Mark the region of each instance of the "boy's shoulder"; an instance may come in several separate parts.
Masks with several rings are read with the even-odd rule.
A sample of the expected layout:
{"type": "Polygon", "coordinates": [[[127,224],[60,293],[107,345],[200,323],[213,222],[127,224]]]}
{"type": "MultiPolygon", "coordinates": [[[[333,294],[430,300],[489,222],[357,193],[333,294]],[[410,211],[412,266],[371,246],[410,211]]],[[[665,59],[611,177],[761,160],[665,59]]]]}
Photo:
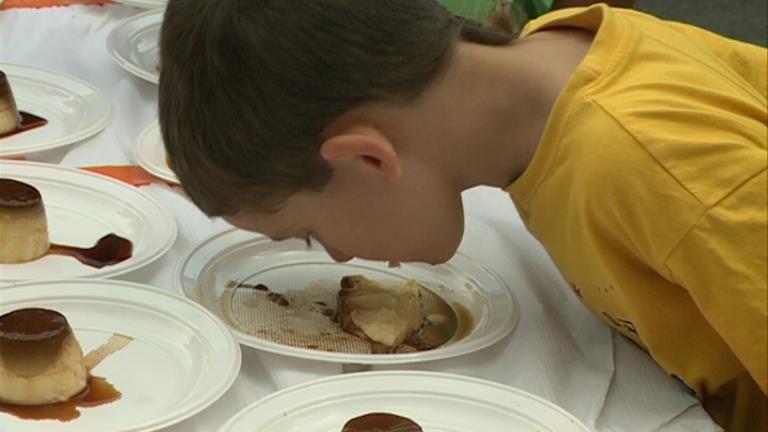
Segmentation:
{"type": "MultiPolygon", "coordinates": [[[[705,206],[713,205],[755,174],[766,169],[766,109],[724,89],[703,88],[681,82],[668,82],[663,85],[647,82],[603,97],[597,96],[590,101],[605,118],[596,122],[605,126],[606,122],[614,123],[617,128],[613,132],[628,136],[625,141],[606,139],[603,145],[610,146],[634,145],[649,156],[649,162],[658,166],[705,206]]],[[[605,154],[621,158],[627,155],[626,148],[608,149],[605,154]]],[[[612,160],[619,166],[630,170],[638,160],[612,160]]]]}
{"type": "MultiPolygon", "coordinates": [[[[592,80],[570,101],[571,109],[567,127],[573,135],[599,140],[603,162],[613,164],[617,174],[649,162],[656,165],[705,206],[714,204],[756,173],[766,168],[766,119],[768,115],[766,96],[755,82],[745,77],[743,63],[731,64],[726,60],[747,57],[738,53],[739,49],[749,53],[759,48],[728,40],[700,29],[685,27],[686,31],[680,31],[680,25],[663,21],[634,12],[627,12],[617,19],[637,20],[636,28],[629,22],[623,43],[631,43],[631,49],[622,49],[610,59],[602,70],[597,70],[592,80]],[[632,159],[627,146],[636,146],[642,152],[632,159]],[[728,58],[724,57],[723,47],[732,47],[728,58]],[[647,30],[664,29],[664,36],[647,30]]],[[[765,69],[765,56],[750,56],[758,69],[765,69]]]]}

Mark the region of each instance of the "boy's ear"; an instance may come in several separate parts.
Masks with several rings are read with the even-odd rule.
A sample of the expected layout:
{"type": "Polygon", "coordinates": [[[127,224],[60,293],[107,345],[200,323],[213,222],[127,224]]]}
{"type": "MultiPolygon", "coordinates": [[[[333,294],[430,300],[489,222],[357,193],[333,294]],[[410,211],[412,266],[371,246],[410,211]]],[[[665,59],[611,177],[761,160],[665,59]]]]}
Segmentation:
{"type": "Polygon", "coordinates": [[[356,127],[336,134],[326,139],[320,147],[320,153],[322,158],[329,162],[344,160],[356,159],[378,170],[392,180],[398,180],[402,173],[398,157],[390,140],[375,128],[367,127],[356,127]]]}

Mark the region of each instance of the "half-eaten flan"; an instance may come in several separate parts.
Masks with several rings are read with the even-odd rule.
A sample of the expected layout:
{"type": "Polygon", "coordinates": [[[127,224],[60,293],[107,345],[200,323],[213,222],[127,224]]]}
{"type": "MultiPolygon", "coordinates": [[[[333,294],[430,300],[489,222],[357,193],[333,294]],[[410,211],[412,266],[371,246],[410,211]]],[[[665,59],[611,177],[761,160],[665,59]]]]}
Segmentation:
{"type": "Polygon", "coordinates": [[[362,276],[343,276],[340,285],[340,290],[337,296],[337,319],[342,329],[357,336],[371,340],[375,353],[393,352],[411,335],[419,329],[422,318],[420,299],[420,287],[413,279],[403,283],[382,285],[362,276]]]}

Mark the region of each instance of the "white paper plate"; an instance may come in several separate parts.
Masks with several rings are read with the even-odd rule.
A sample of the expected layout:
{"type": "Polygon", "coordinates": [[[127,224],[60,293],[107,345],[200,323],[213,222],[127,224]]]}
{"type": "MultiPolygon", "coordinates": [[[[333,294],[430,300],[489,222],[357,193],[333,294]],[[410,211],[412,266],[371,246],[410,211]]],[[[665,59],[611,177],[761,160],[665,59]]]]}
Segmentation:
{"type": "Polygon", "coordinates": [[[133,16],[117,24],[107,37],[107,49],[110,55],[122,68],[139,77],[155,84],[159,83],[159,72],[157,68],[159,60],[159,45],[160,31],[164,10],[155,9],[133,16]]]}
{"type": "Polygon", "coordinates": [[[116,0],[117,3],[140,8],[149,9],[164,8],[167,4],[167,0],[116,0]]]}
{"type": "Polygon", "coordinates": [[[85,139],[101,131],[110,123],[112,113],[110,101],[99,89],[75,77],[57,72],[45,70],[15,64],[1,63],[0,69],[6,73],[19,110],[28,112],[44,118],[48,121],[46,125],[4,138],[0,138],[0,157],[22,156],[66,146],[85,139]]]}
{"type": "Polygon", "coordinates": [[[137,137],[134,144],[134,157],[137,163],[144,169],[151,174],[157,177],[173,183],[180,183],[177,177],[167,164],[165,157],[166,153],[162,139],[158,122],[155,121],[145,128],[137,137]]]}
{"type": "Polygon", "coordinates": [[[491,382],[457,375],[423,372],[387,371],[336,376],[291,387],[266,397],[247,407],[223,426],[218,432],[339,432],[349,419],[372,412],[386,412],[410,418],[421,426],[426,432],[589,432],[588,428],[567,412],[545,400],[517,389],[491,382]]]}
{"type": "Polygon", "coordinates": [[[176,271],[175,282],[179,290],[231,324],[233,318],[225,312],[229,305],[222,306],[222,296],[231,281],[254,283],[263,283],[279,292],[283,292],[281,288],[307,286],[322,280],[337,284],[342,275],[361,274],[375,279],[402,280],[413,278],[452,304],[460,304],[470,312],[474,320],[472,331],[464,338],[429,351],[398,354],[356,354],[318,350],[282,344],[241,330],[230,324],[237,340],[245,345],[280,354],[302,358],[334,362],[364,364],[401,364],[435,360],[464,355],[487,347],[497,342],[512,331],[518,322],[519,310],[510,288],[490,271],[459,253],[448,263],[438,266],[419,264],[404,264],[399,268],[389,268],[387,263],[358,260],[342,263],[335,263],[321,247],[307,248],[305,241],[297,240],[274,242],[262,236],[240,230],[230,230],[206,240],[189,252],[180,262],[176,271]]]}
{"type": "Polygon", "coordinates": [[[227,328],[209,312],[184,298],[146,286],[119,281],[82,279],[18,284],[0,289],[0,314],[24,307],[43,307],[57,310],[66,316],[85,353],[102,344],[115,332],[134,338],[125,348],[108,357],[94,369],[94,375],[104,377],[122,393],[121,399],[112,403],[92,408],[80,408],[81,417],[70,422],[22,420],[0,412],[0,422],[3,432],[64,432],[109,431],[114,432],[153,431],[181,421],[204,409],[224,394],[234,381],[239,371],[241,359],[240,351],[227,328]]]}
{"type": "Polygon", "coordinates": [[[41,193],[46,211],[51,242],[88,248],[106,234],[113,233],[133,241],[133,257],[125,261],[98,269],[83,265],[73,258],[51,255],[31,262],[18,264],[0,264],[0,283],[36,279],[56,279],[76,277],[111,277],[138,269],[161,257],[174,243],[177,233],[177,225],[172,215],[156,201],[138,189],[113,179],[84,171],[55,165],[28,162],[0,161],[0,176],[26,182],[36,187],[41,193]]]}

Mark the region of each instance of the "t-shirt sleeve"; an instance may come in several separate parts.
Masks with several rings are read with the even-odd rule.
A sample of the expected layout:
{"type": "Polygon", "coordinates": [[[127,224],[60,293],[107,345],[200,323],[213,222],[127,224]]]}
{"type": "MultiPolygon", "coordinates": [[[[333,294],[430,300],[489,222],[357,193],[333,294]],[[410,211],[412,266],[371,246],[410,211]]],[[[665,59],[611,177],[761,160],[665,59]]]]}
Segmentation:
{"type": "Polygon", "coordinates": [[[672,27],[703,44],[713,53],[724,62],[761,94],[764,98],[768,98],[768,48],[730,39],[700,28],[680,23],[669,23],[672,27]]]}
{"type": "Polygon", "coordinates": [[[768,198],[767,188],[768,177],[765,169],[747,181],[704,214],[677,245],[665,262],[675,282],[686,288],[693,299],[706,318],[730,347],[761,388],[766,394],[768,385],[767,363],[768,329],[767,297],[768,293],[767,267],[768,263],[768,215],[766,209],[768,198]]]}

